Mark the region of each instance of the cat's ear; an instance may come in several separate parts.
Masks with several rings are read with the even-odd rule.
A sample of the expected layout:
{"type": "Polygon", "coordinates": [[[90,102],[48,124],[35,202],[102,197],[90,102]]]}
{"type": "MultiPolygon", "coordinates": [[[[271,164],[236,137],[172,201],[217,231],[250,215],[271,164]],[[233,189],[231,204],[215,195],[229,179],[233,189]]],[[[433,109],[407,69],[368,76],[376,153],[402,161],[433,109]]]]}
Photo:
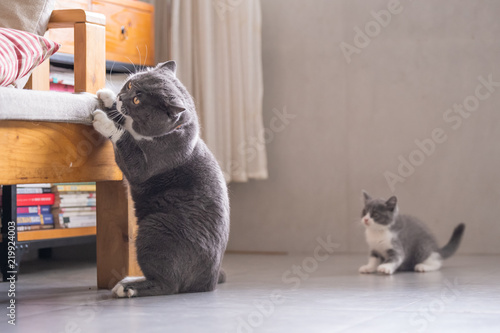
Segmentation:
{"type": "Polygon", "coordinates": [[[166,61],[168,62],[161,63],[156,66],[157,69],[163,70],[167,70],[171,72],[175,75],[176,69],[176,62],[172,60],[170,61],[166,61]]]}
{"type": "Polygon", "coordinates": [[[385,204],[388,209],[393,212],[395,211],[397,204],[397,198],[396,196],[392,196],[387,200],[385,204]]]}
{"type": "Polygon", "coordinates": [[[364,190],[362,190],[362,192],[365,204],[367,204],[365,203],[373,198],[364,190]]]}
{"type": "Polygon", "coordinates": [[[167,103],[170,109],[171,110],[176,114],[177,114],[185,110],[186,110],[186,108],[183,101],[181,99],[177,98],[174,96],[169,96],[167,103]]]}

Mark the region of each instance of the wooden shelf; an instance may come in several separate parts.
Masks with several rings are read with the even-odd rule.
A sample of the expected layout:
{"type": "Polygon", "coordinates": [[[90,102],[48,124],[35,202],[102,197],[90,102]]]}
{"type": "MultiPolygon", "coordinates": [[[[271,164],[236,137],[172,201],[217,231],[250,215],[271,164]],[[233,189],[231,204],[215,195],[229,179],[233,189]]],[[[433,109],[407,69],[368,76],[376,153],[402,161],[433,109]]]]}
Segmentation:
{"type": "Polygon", "coordinates": [[[92,235],[96,235],[96,227],[85,227],[81,228],[55,229],[48,230],[44,230],[26,231],[18,232],[18,242],[25,241],[42,240],[49,239],[53,239],[71,237],[87,236],[92,235]]]}

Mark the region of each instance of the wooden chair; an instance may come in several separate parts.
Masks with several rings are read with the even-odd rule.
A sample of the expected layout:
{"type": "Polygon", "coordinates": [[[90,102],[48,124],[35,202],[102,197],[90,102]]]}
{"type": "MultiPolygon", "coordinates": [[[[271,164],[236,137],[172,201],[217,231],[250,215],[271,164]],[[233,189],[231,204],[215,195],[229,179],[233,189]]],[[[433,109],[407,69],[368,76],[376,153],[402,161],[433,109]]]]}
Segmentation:
{"type": "MultiPolygon", "coordinates": [[[[29,240],[52,239],[97,234],[97,287],[110,289],[124,276],[141,274],[135,259],[134,236],[136,225],[132,201],[128,195],[122,173],[115,164],[112,144],[104,139],[89,126],[69,123],[18,121],[0,121],[0,184],[9,185],[32,183],[73,182],[97,182],[97,226],[88,228],[42,230],[36,231],[25,231],[17,235],[18,246],[29,240]]],[[[52,14],[48,29],[74,28],[74,45],[75,92],[94,92],[105,86],[105,19],[103,15],[77,9],[73,10],[55,10],[52,14]]],[[[34,71],[28,84],[35,90],[49,90],[49,65],[47,61],[34,71]]],[[[11,193],[15,203],[15,187],[11,187],[11,193]]],[[[5,236],[6,220],[1,228],[5,236]]],[[[2,241],[2,246],[6,245],[5,237],[2,241]]]]}

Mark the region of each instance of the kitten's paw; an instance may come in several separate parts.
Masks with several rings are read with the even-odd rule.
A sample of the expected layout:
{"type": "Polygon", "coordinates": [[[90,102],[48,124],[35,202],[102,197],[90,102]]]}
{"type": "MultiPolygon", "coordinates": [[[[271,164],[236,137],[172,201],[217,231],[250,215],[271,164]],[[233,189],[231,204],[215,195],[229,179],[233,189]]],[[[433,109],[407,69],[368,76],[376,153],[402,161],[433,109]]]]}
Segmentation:
{"type": "Polygon", "coordinates": [[[395,270],[395,268],[394,264],[388,263],[384,264],[382,264],[378,266],[377,270],[380,274],[381,273],[389,275],[393,274],[395,270]]]}
{"type": "Polygon", "coordinates": [[[359,268],[359,273],[364,274],[374,273],[376,271],[376,267],[374,267],[370,265],[364,265],[359,268]]]}
{"type": "Polygon", "coordinates": [[[111,108],[116,98],[116,96],[113,91],[112,91],[108,89],[101,89],[97,91],[97,96],[103,103],[106,108],[111,108]]]}
{"type": "Polygon", "coordinates": [[[126,287],[128,286],[120,281],[112,290],[112,294],[114,297],[121,298],[129,298],[137,296],[137,294],[136,290],[130,287],[126,287]]]}
{"type": "Polygon", "coordinates": [[[422,263],[415,265],[414,270],[417,272],[428,272],[436,269],[433,269],[428,265],[422,263]]]}

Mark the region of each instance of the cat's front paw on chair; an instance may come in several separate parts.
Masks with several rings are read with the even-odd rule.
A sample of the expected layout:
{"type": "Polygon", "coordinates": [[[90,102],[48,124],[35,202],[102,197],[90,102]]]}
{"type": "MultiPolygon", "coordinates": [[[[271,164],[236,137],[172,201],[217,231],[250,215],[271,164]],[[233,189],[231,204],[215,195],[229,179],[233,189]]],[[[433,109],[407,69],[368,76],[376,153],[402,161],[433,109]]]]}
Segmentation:
{"type": "Polygon", "coordinates": [[[111,139],[113,143],[116,143],[120,138],[123,133],[123,129],[118,129],[113,121],[109,119],[105,112],[101,110],[97,110],[93,112],[93,126],[95,130],[105,137],[111,139]]]}
{"type": "Polygon", "coordinates": [[[97,110],[93,112],[93,125],[94,129],[104,136],[110,138],[113,133],[113,131],[116,127],[113,122],[113,121],[109,119],[104,111],[100,110],[97,110]]]}
{"type": "Polygon", "coordinates": [[[99,89],[96,94],[99,100],[101,100],[106,108],[111,108],[116,98],[116,96],[114,92],[108,89],[99,89]]]}

